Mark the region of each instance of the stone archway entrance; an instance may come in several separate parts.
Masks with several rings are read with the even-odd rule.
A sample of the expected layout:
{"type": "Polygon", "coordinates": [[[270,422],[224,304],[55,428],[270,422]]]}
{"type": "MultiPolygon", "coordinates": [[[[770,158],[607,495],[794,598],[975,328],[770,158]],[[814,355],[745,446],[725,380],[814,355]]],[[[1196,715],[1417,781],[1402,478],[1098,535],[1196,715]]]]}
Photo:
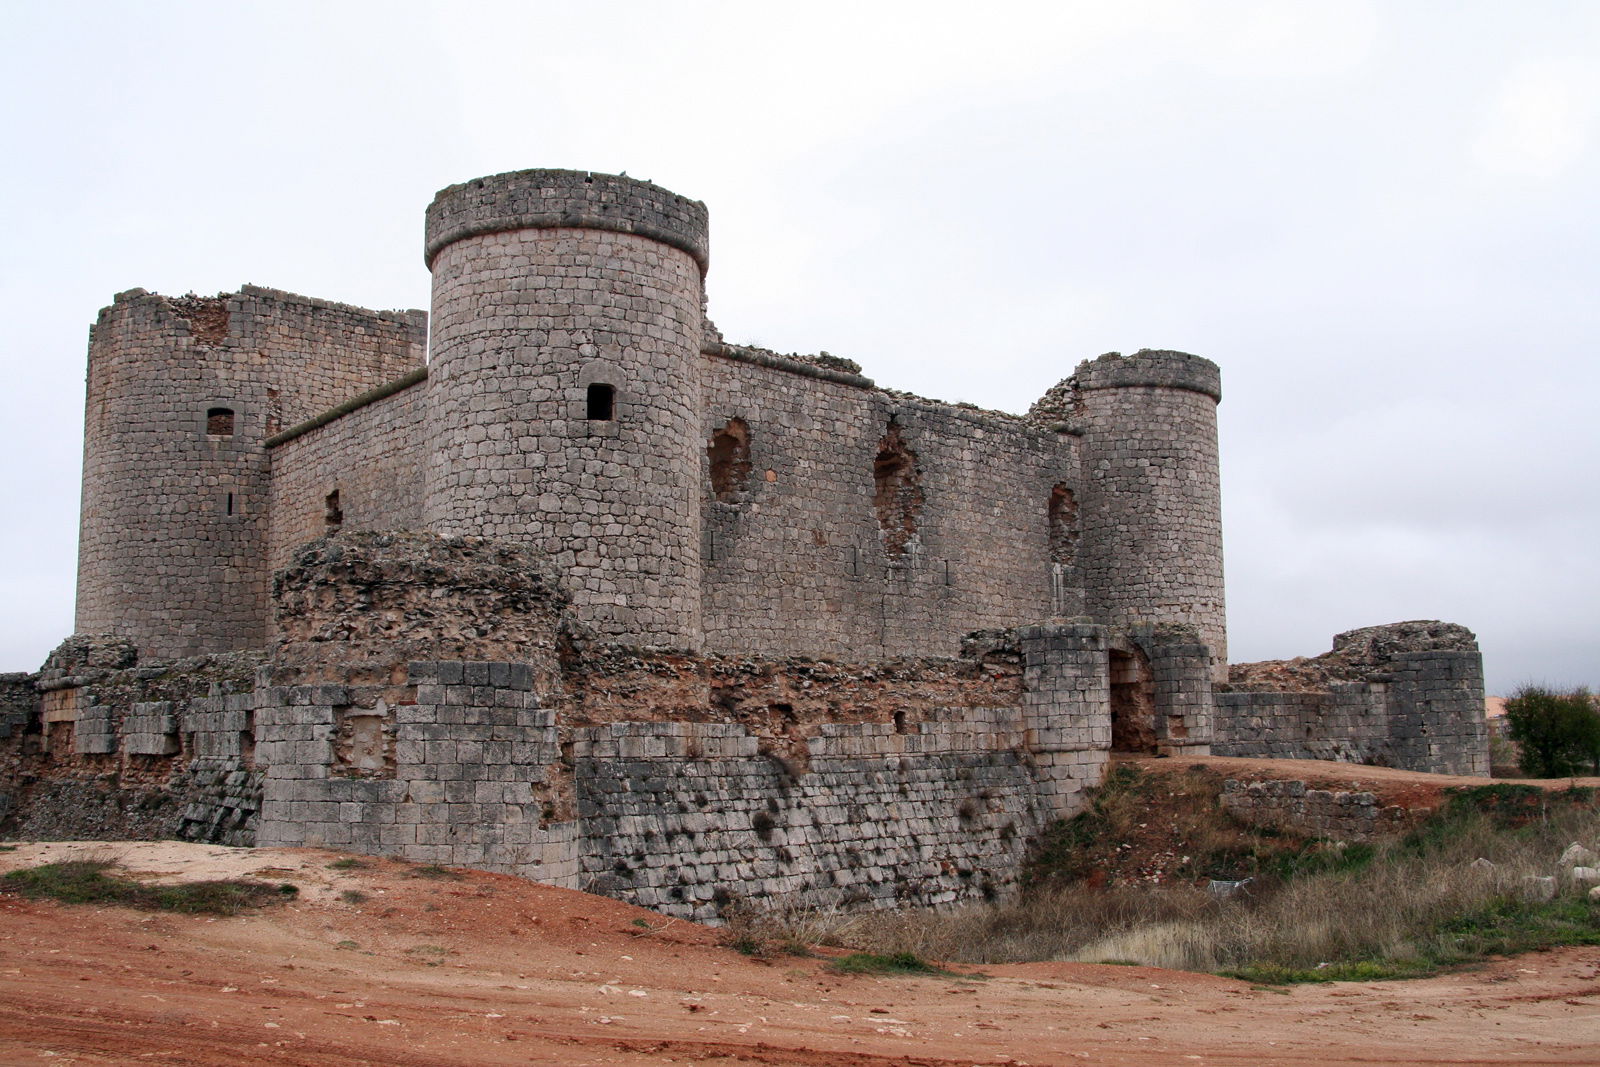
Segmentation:
{"type": "Polygon", "coordinates": [[[1127,650],[1112,649],[1109,654],[1110,701],[1112,730],[1111,747],[1113,752],[1152,753],[1157,751],[1156,715],[1153,679],[1149,659],[1136,645],[1127,650]]]}

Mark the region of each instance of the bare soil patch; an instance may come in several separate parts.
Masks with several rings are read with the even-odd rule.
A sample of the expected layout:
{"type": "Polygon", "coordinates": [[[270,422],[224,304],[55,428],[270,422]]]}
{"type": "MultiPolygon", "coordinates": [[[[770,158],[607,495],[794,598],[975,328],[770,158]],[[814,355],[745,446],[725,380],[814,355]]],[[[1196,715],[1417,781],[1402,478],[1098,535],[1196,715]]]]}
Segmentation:
{"type": "Polygon", "coordinates": [[[1147,968],[1054,963],[965,968],[955,977],[889,977],[832,973],[823,958],[749,959],[721,945],[720,932],[612,901],[487,873],[461,872],[459,878],[421,877],[413,865],[361,857],[336,867],[341,854],[312,850],[247,850],[167,843],[28,843],[0,855],[0,870],[88,856],[110,859],[154,879],[254,877],[300,885],[300,898],[238,918],[211,918],[37,902],[0,894],[0,1062],[23,1064],[508,1064],[904,1064],[1591,1063],[1600,1055],[1600,950],[1566,950],[1497,962],[1479,970],[1413,982],[1335,984],[1270,991],[1229,979],[1147,968]]]}

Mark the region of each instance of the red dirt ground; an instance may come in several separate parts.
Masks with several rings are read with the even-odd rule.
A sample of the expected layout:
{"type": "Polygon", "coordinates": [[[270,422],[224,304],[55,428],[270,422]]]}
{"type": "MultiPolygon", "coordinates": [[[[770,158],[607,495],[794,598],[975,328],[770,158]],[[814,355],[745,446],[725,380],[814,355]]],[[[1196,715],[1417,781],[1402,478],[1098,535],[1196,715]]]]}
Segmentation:
{"type": "Polygon", "coordinates": [[[0,856],[0,870],[91,854],[167,879],[245,875],[302,886],[298,900],[238,918],[206,918],[37,902],[0,894],[0,1061],[8,1064],[349,1065],[649,1064],[904,1065],[1035,1064],[1335,1064],[1590,1063],[1600,1061],[1600,949],[1563,950],[1492,963],[1478,970],[1411,982],[1334,984],[1269,991],[1218,977],[1145,968],[1056,963],[983,967],[986,978],[839,976],[826,971],[824,959],[753,960],[720,945],[717,931],[612,901],[493,874],[463,872],[455,879],[416,877],[417,867],[379,859],[360,869],[331,869],[338,853],[150,843],[25,844],[0,856]]]}

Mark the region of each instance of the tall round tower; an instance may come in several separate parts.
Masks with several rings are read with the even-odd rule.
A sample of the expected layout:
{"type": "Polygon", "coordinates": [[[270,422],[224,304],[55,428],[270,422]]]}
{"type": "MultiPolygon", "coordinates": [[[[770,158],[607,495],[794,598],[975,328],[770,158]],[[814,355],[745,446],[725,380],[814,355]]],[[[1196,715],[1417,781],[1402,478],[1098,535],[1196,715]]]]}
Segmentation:
{"type": "Polygon", "coordinates": [[[266,511],[265,386],[227,343],[231,310],[227,298],[167,298],[137,289],[122,293],[101,313],[91,335],[88,371],[76,623],[79,633],[114,633],[132,639],[146,655],[169,658],[263,644],[266,573],[262,561],[262,529],[266,511]]]}
{"type": "Polygon", "coordinates": [[[1206,359],[1178,352],[1145,350],[1128,357],[1113,354],[1080,364],[1076,372],[1077,398],[1083,423],[1082,558],[1087,609],[1095,619],[1117,628],[1143,623],[1181,623],[1194,626],[1209,647],[1214,677],[1226,678],[1226,637],[1216,408],[1221,396],[1219,368],[1206,359]]]}
{"type": "Polygon", "coordinates": [[[618,176],[559,170],[529,170],[483,178],[440,191],[427,211],[426,260],[434,276],[425,524],[439,534],[489,536],[540,547],[565,571],[579,616],[602,634],[691,648],[700,644],[700,476],[704,447],[700,432],[703,281],[708,262],[706,207],[648,183],[618,176]]]}

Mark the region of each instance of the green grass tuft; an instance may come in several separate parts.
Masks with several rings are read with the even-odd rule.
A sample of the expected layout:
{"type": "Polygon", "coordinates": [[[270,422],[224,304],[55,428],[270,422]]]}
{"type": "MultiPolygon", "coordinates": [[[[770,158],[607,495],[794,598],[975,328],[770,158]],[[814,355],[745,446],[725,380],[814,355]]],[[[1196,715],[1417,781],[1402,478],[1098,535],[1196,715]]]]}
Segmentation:
{"type": "Polygon", "coordinates": [[[296,896],[299,888],[287,883],[277,886],[242,880],[194,882],[176,885],[153,885],[110,875],[110,861],[83,860],[54,863],[11,872],[0,879],[0,889],[32,899],[49,899],[68,904],[99,904],[194,914],[231,915],[296,896]]]}
{"type": "Polygon", "coordinates": [[[429,864],[416,867],[407,872],[408,877],[444,880],[460,880],[463,876],[458,872],[437,864],[429,864]]]}
{"type": "Polygon", "coordinates": [[[850,974],[918,975],[932,975],[955,976],[953,972],[932,964],[909,952],[899,952],[888,954],[857,952],[835,960],[828,967],[837,973],[850,974]]]}

